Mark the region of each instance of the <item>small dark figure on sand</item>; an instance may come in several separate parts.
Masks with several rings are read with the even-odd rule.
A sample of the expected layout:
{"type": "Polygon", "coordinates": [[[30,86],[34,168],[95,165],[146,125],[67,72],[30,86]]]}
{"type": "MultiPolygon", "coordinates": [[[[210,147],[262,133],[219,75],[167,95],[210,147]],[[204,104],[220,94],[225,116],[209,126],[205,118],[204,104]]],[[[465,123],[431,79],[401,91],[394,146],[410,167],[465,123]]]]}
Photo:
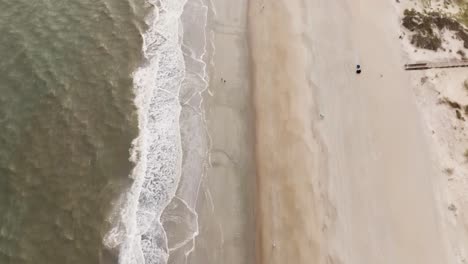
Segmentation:
{"type": "Polygon", "coordinates": [[[359,74],[361,73],[361,66],[358,64],[356,67],[356,73],[359,74]]]}

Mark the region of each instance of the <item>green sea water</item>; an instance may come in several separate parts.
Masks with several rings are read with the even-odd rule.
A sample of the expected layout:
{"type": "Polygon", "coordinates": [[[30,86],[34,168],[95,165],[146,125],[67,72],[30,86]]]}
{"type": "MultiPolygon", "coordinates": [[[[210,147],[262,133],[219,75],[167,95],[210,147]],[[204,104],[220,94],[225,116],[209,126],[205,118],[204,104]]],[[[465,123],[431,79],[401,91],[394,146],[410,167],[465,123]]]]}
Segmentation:
{"type": "Polygon", "coordinates": [[[145,30],[143,18],[149,9],[143,0],[0,0],[0,264],[11,264],[33,263],[37,264],[74,263],[84,264],[103,263],[115,263],[116,257],[105,249],[101,240],[110,226],[106,220],[113,200],[130,184],[129,175],[132,165],[128,160],[131,143],[138,133],[131,72],[142,62],[141,46],[142,42],[141,32],[145,30]]]}

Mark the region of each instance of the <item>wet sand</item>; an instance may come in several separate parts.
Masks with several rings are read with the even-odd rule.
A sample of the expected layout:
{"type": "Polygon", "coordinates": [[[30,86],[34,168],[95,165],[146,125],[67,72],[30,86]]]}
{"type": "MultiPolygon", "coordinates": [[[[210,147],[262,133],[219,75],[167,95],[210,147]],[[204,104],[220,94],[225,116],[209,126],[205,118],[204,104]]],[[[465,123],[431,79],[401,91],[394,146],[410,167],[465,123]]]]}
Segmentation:
{"type": "Polygon", "coordinates": [[[403,70],[402,52],[398,40],[398,19],[391,2],[382,0],[340,1],[258,1],[250,1],[249,12],[250,40],[253,64],[253,85],[256,114],[256,149],[258,182],[257,263],[370,263],[452,263],[447,253],[447,241],[440,219],[439,187],[435,185],[435,171],[428,147],[427,136],[423,130],[411,90],[409,76],[403,70]],[[355,67],[358,63],[363,65],[363,75],[355,75],[355,67]]]}
{"type": "Polygon", "coordinates": [[[247,46],[246,29],[247,0],[213,0],[205,2],[210,8],[207,32],[211,35],[212,44],[208,48],[208,55],[212,63],[208,67],[210,79],[209,91],[204,95],[204,105],[206,113],[207,132],[210,137],[210,163],[202,182],[196,210],[198,214],[199,234],[196,239],[194,251],[189,257],[187,263],[205,264],[212,263],[235,264],[254,264],[254,253],[255,217],[254,212],[255,190],[254,131],[254,118],[249,81],[248,51],[247,46]]]}

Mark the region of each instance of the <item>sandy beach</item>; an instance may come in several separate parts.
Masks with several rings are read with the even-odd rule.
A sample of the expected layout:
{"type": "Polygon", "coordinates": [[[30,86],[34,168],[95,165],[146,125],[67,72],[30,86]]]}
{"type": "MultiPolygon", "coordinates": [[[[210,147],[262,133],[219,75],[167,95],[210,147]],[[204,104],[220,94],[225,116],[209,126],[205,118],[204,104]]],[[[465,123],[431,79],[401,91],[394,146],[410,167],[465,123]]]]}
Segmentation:
{"type": "MultiPolygon", "coordinates": [[[[201,6],[208,9],[206,32],[206,53],[203,58],[207,63],[208,88],[203,97],[204,116],[209,145],[206,172],[202,178],[196,209],[198,227],[192,248],[178,258],[170,259],[170,263],[245,263],[270,264],[281,263],[366,264],[463,263],[466,254],[464,229],[466,205],[464,172],[467,168],[461,169],[466,139],[449,131],[449,126],[457,126],[461,132],[467,127],[453,116],[447,121],[447,112],[436,110],[432,104],[445,95],[452,100],[460,99],[460,90],[444,88],[463,81],[466,71],[460,70],[450,74],[432,70],[426,74],[404,72],[404,64],[421,57],[424,52],[408,57],[411,46],[401,34],[401,13],[405,5],[382,0],[348,0],[326,1],[281,0],[275,1],[253,0],[203,0],[201,6]],[[455,168],[448,181],[443,178],[446,168],[455,168]],[[358,63],[363,69],[359,76],[355,70],[358,63]],[[418,87],[421,79],[428,81],[418,87]]],[[[403,4],[416,5],[412,1],[403,4]]]]}
{"type": "Polygon", "coordinates": [[[304,29],[303,5],[298,1],[278,1],[267,3],[260,1],[250,1],[249,20],[251,52],[253,71],[252,80],[256,113],[257,187],[258,210],[257,227],[257,263],[322,263],[321,247],[323,243],[320,219],[321,208],[318,181],[320,166],[319,162],[322,155],[313,122],[314,106],[313,91],[307,75],[307,50],[302,33],[304,29]]]}
{"type": "MultiPolygon", "coordinates": [[[[450,246],[449,251],[453,258],[450,263],[463,264],[468,258],[468,166],[468,137],[467,132],[468,126],[466,122],[468,111],[466,111],[468,103],[468,68],[446,68],[410,72],[411,86],[419,110],[424,121],[423,129],[430,134],[430,145],[433,156],[433,163],[437,170],[437,185],[439,189],[439,198],[442,204],[441,214],[444,226],[444,231],[448,238],[450,246]]],[[[468,50],[461,39],[454,36],[454,32],[449,30],[440,31],[441,43],[441,48],[436,51],[418,48],[411,44],[412,32],[402,26],[401,31],[403,37],[401,42],[405,54],[404,58],[406,62],[434,62],[457,61],[463,60],[468,50]]],[[[403,1],[397,7],[402,18],[405,10],[413,8],[420,11],[427,10],[439,12],[457,17],[457,13],[463,6],[463,2],[453,2],[448,5],[440,0],[433,0],[428,6],[417,2],[403,1]]]]}
{"type": "Polygon", "coordinates": [[[453,263],[449,257],[447,239],[441,223],[441,209],[436,182],[436,169],[432,163],[427,136],[412,93],[409,75],[403,71],[403,53],[398,39],[399,23],[395,7],[388,1],[342,1],[250,1],[249,18],[257,128],[256,133],[258,184],[258,239],[257,243],[258,263],[453,263]],[[363,74],[355,75],[356,64],[362,64],[363,74]]]}
{"type": "Polygon", "coordinates": [[[208,17],[207,32],[209,40],[207,55],[209,62],[207,69],[211,80],[207,91],[204,96],[204,105],[206,113],[206,127],[210,140],[209,162],[206,174],[202,181],[196,210],[198,214],[199,234],[196,240],[193,253],[188,257],[187,263],[203,264],[212,263],[235,264],[254,264],[255,213],[254,215],[255,188],[254,129],[254,116],[252,105],[249,78],[247,31],[247,0],[232,1],[228,0],[203,1],[209,9],[208,17]]]}

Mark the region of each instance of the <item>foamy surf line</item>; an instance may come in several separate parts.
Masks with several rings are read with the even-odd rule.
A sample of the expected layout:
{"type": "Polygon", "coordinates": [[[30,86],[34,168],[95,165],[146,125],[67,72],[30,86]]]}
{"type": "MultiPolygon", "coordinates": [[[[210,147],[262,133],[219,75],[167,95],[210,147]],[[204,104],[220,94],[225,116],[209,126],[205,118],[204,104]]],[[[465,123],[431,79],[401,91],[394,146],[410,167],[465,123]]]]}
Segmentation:
{"type": "MultiPolygon", "coordinates": [[[[108,248],[119,249],[119,264],[158,264],[167,263],[169,257],[172,252],[192,242],[189,250],[185,252],[185,257],[192,251],[198,231],[197,214],[194,210],[204,166],[205,155],[195,151],[207,148],[203,141],[204,119],[201,94],[207,89],[207,78],[203,59],[206,49],[205,37],[202,42],[184,40],[183,26],[198,16],[193,13],[185,23],[180,19],[188,0],[148,0],[154,7],[152,14],[147,19],[148,31],[143,34],[143,53],[147,62],[134,72],[135,102],[137,107],[140,135],[134,140],[130,158],[136,165],[130,176],[134,181],[129,191],[122,198],[110,219],[113,226],[104,239],[104,243],[108,248]],[[166,234],[161,218],[170,225],[183,225],[184,233],[166,234]],[[193,136],[199,140],[186,140],[193,136]]],[[[207,7],[199,0],[190,0],[189,10],[202,14],[203,36],[205,34],[207,7]]]]}

